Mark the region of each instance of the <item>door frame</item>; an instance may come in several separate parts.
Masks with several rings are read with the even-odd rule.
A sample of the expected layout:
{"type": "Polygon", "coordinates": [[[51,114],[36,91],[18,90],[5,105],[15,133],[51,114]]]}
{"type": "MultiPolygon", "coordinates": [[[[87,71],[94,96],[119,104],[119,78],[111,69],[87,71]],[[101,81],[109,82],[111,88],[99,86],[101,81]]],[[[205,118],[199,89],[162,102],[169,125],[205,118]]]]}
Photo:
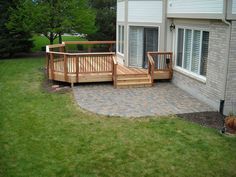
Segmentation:
{"type": "MultiPolygon", "coordinates": [[[[127,66],[129,67],[133,67],[135,66],[130,66],[129,63],[129,54],[130,48],[129,44],[130,34],[130,27],[135,27],[150,28],[157,28],[158,30],[158,52],[160,48],[160,39],[161,29],[161,25],[152,25],[154,24],[149,25],[145,24],[145,25],[136,24],[138,25],[133,24],[129,24],[127,27],[127,38],[128,42],[126,43],[128,43],[127,48],[127,66]]],[[[140,67],[143,68],[143,67],[144,66],[140,67]]]]}

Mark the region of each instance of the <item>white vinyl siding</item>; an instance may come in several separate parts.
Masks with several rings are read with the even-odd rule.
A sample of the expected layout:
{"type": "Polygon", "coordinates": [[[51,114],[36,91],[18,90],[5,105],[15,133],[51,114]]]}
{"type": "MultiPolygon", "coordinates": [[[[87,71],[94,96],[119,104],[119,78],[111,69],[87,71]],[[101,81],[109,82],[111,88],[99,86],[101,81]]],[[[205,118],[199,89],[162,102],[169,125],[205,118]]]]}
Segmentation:
{"type": "Polygon", "coordinates": [[[124,26],[122,25],[118,25],[118,53],[123,54],[124,54],[124,26]]]}
{"type": "Polygon", "coordinates": [[[125,20],[125,1],[121,1],[123,2],[118,2],[117,5],[117,21],[122,22],[126,21],[125,20]]]}
{"type": "Polygon", "coordinates": [[[205,14],[222,14],[223,12],[223,7],[224,5],[223,0],[168,0],[168,13],[173,14],[179,13],[181,14],[185,13],[192,14],[204,13],[205,14]]]}
{"type": "Polygon", "coordinates": [[[140,22],[149,23],[147,22],[154,23],[162,23],[162,1],[158,0],[154,1],[155,0],[149,1],[140,1],[136,0],[138,1],[129,1],[128,4],[128,21],[131,22],[140,22]]]}
{"type": "Polygon", "coordinates": [[[205,31],[188,29],[178,28],[177,47],[177,53],[176,66],[178,66],[197,75],[206,76],[207,61],[208,55],[209,36],[209,32],[205,31]]]}
{"type": "Polygon", "coordinates": [[[236,14],[236,0],[232,0],[232,14],[236,14]]]}

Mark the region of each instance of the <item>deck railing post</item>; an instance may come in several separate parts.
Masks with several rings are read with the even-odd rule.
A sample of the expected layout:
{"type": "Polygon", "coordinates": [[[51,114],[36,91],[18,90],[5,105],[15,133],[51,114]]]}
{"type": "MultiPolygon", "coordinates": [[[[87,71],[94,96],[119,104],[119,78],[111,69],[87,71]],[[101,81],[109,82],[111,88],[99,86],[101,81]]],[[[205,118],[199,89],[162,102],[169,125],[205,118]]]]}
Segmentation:
{"type": "Polygon", "coordinates": [[[173,53],[170,53],[170,61],[169,66],[170,64],[169,68],[170,72],[170,77],[172,80],[173,76],[173,63],[172,62],[173,58],[171,57],[173,57],[173,53]]]}
{"type": "Polygon", "coordinates": [[[149,52],[147,53],[148,59],[148,73],[150,77],[152,86],[154,82],[154,73],[155,65],[154,67],[155,63],[153,59],[153,57],[149,52]]]}
{"type": "Polygon", "coordinates": [[[113,68],[112,75],[114,87],[117,88],[117,66],[118,64],[114,55],[112,56],[113,60],[113,63],[112,61],[113,65],[113,68]]]}
{"type": "Polygon", "coordinates": [[[50,53],[50,62],[51,76],[51,80],[54,80],[54,57],[53,53],[50,53]]]}
{"type": "Polygon", "coordinates": [[[49,53],[46,53],[46,64],[47,76],[48,80],[49,78],[49,71],[50,63],[49,65],[50,60],[50,56],[49,53]]]}

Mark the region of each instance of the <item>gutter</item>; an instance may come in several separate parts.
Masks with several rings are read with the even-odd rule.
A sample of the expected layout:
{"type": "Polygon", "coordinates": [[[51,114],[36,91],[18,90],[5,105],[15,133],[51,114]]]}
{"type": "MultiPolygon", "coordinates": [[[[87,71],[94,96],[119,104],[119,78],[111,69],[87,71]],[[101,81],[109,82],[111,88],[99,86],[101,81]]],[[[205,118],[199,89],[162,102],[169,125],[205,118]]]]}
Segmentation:
{"type": "MultiPolygon", "coordinates": [[[[231,30],[232,26],[230,22],[228,21],[227,20],[227,13],[228,7],[227,0],[224,0],[223,10],[223,14],[222,19],[221,19],[223,23],[229,26],[228,34],[228,38],[227,51],[225,63],[226,69],[225,75],[223,95],[223,99],[225,100],[226,96],[227,80],[228,74],[229,58],[230,49],[231,35],[231,30]]],[[[221,108],[222,113],[223,115],[224,110],[224,105],[220,105],[223,106],[223,108],[221,108]]]]}

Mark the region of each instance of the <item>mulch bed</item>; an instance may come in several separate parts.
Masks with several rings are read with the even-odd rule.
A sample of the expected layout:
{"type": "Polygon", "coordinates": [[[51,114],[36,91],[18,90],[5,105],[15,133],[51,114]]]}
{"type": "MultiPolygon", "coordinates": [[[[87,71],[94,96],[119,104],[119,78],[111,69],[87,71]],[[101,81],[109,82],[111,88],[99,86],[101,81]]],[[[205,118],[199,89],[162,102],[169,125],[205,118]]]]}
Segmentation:
{"type": "Polygon", "coordinates": [[[201,126],[213,128],[218,130],[222,133],[223,133],[228,136],[232,136],[235,137],[236,135],[236,131],[233,130],[229,128],[225,128],[224,125],[224,116],[218,112],[199,112],[197,113],[192,113],[182,114],[178,114],[177,116],[184,119],[185,120],[196,123],[201,125],[201,126]]]}
{"type": "Polygon", "coordinates": [[[224,124],[224,116],[222,115],[218,112],[201,112],[197,113],[193,113],[181,114],[176,115],[188,121],[194,122],[206,127],[214,128],[220,130],[223,128],[224,124]]]}

